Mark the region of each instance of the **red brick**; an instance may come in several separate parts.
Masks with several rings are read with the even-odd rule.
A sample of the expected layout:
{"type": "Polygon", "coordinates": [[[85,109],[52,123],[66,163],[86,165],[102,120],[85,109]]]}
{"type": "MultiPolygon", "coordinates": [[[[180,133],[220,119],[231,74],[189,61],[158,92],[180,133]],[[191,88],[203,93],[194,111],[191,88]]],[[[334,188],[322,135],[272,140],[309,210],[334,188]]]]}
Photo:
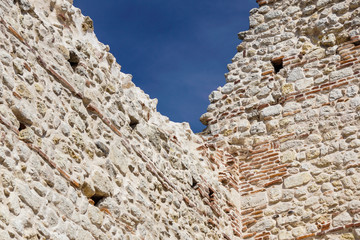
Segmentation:
{"type": "Polygon", "coordinates": [[[23,43],[25,43],[25,41],[21,35],[13,28],[10,26],[8,26],[8,30],[20,41],[23,43]]]}
{"type": "Polygon", "coordinates": [[[264,187],[268,187],[273,185],[276,184],[281,183],[284,181],[281,179],[277,179],[275,180],[264,184],[264,187]]]}
{"type": "Polygon", "coordinates": [[[299,237],[296,238],[296,240],[300,240],[312,237],[316,236],[315,235],[315,233],[313,233],[299,237]]]}
{"type": "Polygon", "coordinates": [[[269,70],[264,72],[261,74],[263,76],[271,74],[275,71],[273,70],[269,70]]]}
{"type": "Polygon", "coordinates": [[[246,239],[250,238],[256,235],[256,233],[249,233],[251,234],[247,234],[243,235],[243,238],[246,239]]]}

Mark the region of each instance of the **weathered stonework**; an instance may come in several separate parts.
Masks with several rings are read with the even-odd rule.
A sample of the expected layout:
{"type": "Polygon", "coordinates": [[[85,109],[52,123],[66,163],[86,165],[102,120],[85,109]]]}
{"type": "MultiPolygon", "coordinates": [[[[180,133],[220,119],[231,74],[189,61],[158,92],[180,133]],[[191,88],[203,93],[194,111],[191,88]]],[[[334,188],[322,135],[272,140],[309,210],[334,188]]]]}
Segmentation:
{"type": "Polygon", "coordinates": [[[283,239],[360,239],[360,176],[359,149],[360,145],[359,120],[360,101],[359,90],[360,64],[360,2],[356,0],[258,0],[259,8],[250,11],[250,30],[238,34],[243,41],[237,48],[238,52],[228,66],[227,83],[210,94],[208,111],[200,119],[208,128],[196,136],[186,123],[173,123],[156,111],[157,99],[153,100],[131,82],[131,75],[124,74],[108,48],[96,39],[92,19],[83,16],[70,0],[1,0],[0,6],[0,239],[283,239]]]}

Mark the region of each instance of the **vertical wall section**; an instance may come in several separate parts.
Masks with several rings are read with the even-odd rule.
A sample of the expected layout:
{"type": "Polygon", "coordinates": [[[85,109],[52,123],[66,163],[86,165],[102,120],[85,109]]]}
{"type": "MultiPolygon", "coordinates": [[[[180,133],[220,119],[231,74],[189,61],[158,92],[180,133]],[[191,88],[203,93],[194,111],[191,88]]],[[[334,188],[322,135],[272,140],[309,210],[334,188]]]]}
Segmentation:
{"type": "Polygon", "coordinates": [[[105,45],[96,40],[92,21],[73,6],[71,0],[1,0],[0,8],[0,239],[257,239],[360,239],[360,135],[359,128],[360,94],[360,2],[356,0],[258,0],[259,8],[250,10],[250,29],[238,34],[242,42],[228,67],[225,85],[212,92],[209,97],[210,105],[200,119],[208,128],[196,136],[186,123],[174,123],[156,111],[156,102],[133,84],[130,75],[121,72],[121,67],[105,45]]]}
{"type": "Polygon", "coordinates": [[[360,179],[359,156],[359,124],[360,38],[359,34],[360,14],[359,1],[298,1],[294,0],[282,1],[258,0],[259,8],[250,11],[250,30],[238,34],[243,41],[237,48],[238,52],[228,66],[229,71],[226,75],[227,83],[209,95],[210,103],[207,113],[201,116],[201,121],[208,126],[202,135],[206,142],[203,154],[213,160],[214,168],[219,171],[218,178],[221,183],[237,194],[241,222],[240,227],[240,235],[242,239],[360,239],[360,204],[359,183],[360,179]]]}

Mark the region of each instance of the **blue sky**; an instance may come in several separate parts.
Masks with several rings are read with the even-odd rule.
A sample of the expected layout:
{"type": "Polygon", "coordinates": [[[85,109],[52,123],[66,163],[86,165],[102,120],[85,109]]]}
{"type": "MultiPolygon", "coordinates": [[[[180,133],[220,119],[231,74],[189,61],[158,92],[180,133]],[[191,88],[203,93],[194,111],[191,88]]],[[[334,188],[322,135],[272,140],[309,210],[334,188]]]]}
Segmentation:
{"type": "Polygon", "coordinates": [[[83,14],[91,17],[94,21],[95,32],[100,41],[110,46],[111,52],[122,67],[122,72],[133,74],[133,82],[153,98],[158,98],[158,111],[167,116],[173,121],[180,122],[189,122],[193,132],[201,132],[205,127],[199,121],[200,116],[205,113],[209,103],[208,96],[216,88],[225,84],[224,73],[228,72],[226,67],[236,52],[236,46],[241,42],[237,38],[237,33],[248,29],[249,10],[258,6],[254,0],[139,0],[74,0],[74,5],[82,10],[83,14]]]}

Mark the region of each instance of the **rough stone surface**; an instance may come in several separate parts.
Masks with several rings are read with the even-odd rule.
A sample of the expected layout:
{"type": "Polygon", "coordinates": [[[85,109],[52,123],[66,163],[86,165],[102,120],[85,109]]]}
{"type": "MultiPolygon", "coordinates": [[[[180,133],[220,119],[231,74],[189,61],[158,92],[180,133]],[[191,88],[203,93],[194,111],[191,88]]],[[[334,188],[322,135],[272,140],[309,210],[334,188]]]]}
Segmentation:
{"type": "Polygon", "coordinates": [[[201,133],[194,134],[187,123],[174,123],[156,111],[157,99],[152,99],[132,83],[132,75],[120,72],[121,68],[107,46],[97,40],[92,19],[82,15],[80,10],[72,5],[73,0],[2,0],[0,6],[0,239],[241,239],[271,240],[280,239],[360,239],[360,197],[359,138],[360,4],[358,0],[335,1],[331,0],[306,1],[292,0],[258,0],[259,8],[250,10],[250,29],[239,33],[240,43],[226,73],[226,82],[209,95],[210,104],[200,121],[208,127],[201,133]]]}

